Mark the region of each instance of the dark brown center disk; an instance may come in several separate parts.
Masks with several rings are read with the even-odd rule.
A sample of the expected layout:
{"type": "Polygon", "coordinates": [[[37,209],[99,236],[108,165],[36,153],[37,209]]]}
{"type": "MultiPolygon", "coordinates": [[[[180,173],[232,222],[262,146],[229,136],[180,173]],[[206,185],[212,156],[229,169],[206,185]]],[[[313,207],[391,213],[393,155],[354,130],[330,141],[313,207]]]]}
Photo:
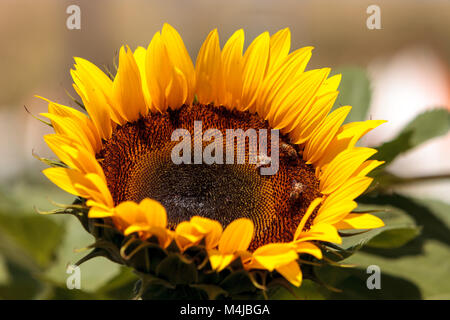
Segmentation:
{"type": "MultiPolygon", "coordinates": [[[[312,200],[319,196],[319,183],[314,174],[314,167],[305,163],[298,154],[294,146],[290,145],[286,137],[280,136],[279,143],[279,169],[275,175],[261,175],[261,166],[249,163],[249,139],[245,140],[245,163],[226,164],[226,129],[258,130],[267,128],[268,144],[268,155],[271,154],[270,126],[257,115],[248,112],[230,111],[223,107],[196,105],[190,106],[186,105],[177,110],[161,114],[151,114],[134,122],[116,128],[111,139],[105,142],[103,148],[97,156],[105,172],[108,185],[116,205],[123,201],[130,200],[138,202],[147,197],[158,200],[166,209],[170,228],[174,229],[179,222],[189,220],[194,214],[219,221],[224,227],[237,218],[244,217],[251,219],[255,226],[255,235],[250,247],[250,251],[266,243],[291,241],[296,228],[312,200]],[[209,129],[217,129],[223,134],[223,164],[194,163],[194,147],[191,148],[191,164],[175,164],[172,159],[172,150],[181,140],[171,141],[172,133],[177,129],[185,129],[190,132],[192,147],[195,139],[202,139],[198,131],[194,132],[194,121],[202,121],[202,134],[209,129]]],[[[214,137],[211,141],[203,141],[202,150],[214,141],[214,137]]],[[[238,154],[236,144],[233,153],[238,154]]],[[[313,213],[306,227],[314,217],[313,213]]]]}

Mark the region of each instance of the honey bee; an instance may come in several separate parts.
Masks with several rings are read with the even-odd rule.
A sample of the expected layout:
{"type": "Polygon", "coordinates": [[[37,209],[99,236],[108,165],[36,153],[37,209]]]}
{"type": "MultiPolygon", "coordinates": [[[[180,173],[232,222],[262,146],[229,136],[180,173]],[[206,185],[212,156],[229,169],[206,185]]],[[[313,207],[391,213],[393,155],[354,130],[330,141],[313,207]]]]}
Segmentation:
{"type": "Polygon", "coordinates": [[[290,198],[294,200],[296,200],[300,198],[301,194],[304,190],[304,185],[300,182],[298,182],[294,180],[293,184],[293,188],[290,194],[290,198]]]}
{"type": "Polygon", "coordinates": [[[285,153],[289,158],[293,160],[297,159],[297,154],[298,156],[296,149],[291,145],[287,143],[282,142],[280,146],[281,147],[281,151],[285,153]]]}

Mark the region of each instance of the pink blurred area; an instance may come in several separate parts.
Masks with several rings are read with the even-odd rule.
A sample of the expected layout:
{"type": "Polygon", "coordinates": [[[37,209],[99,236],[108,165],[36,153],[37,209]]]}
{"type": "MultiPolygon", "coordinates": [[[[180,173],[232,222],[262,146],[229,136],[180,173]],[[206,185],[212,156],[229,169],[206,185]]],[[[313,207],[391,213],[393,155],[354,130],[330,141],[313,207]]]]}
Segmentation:
{"type": "MultiPolygon", "coordinates": [[[[372,103],[370,109],[370,117],[374,119],[386,119],[390,120],[384,127],[366,136],[365,143],[369,145],[378,145],[395,137],[407,123],[413,119],[419,113],[436,108],[445,108],[450,110],[450,78],[449,65],[439,52],[428,46],[417,45],[400,50],[387,58],[376,59],[369,64],[368,71],[372,82],[373,90],[372,103]]],[[[446,135],[433,139],[421,145],[415,149],[397,158],[389,167],[389,171],[404,177],[415,177],[450,173],[450,133],[446,135]]],[[[412,185],[406,185],[396,188],[397,191],[411,193],[417,196],[431,196],[450,201],[450,180],[442,180],[438,182],[412,185]]]]}
{"type": "MultiPolygon", "coordinates": [[[[46,111],[46,103],[33,96],[38,94],[67,105],[74,105],[64,90],[73,94],[69,70],[73,64],[73,56],[81,56],[101,66],[111,66],[115,52],[125,43],[134,48],[139,45],[147,46],[153,35],[167,21],[179,30],[194,61],[199,47],[211,29],[218,28],[222,43],[237,29],[244,28],[248,44],[255,36],[267,30],[272,33],[288,26],[292,33],[292,49],[313,44],[315,48],[309,68],[355,65],[368,69],[374,93],[369,116],[374,119],[385,119],[390,121],[365,138],[365,144],[377,145],[393,137],[410,120],[421,111],[436,107],[450,108],[450,82],[449,73],[450,51],[450,1],[444,1],[344,1],[322,0],[318,1],[270,0],[223,1],[195,0],[191,1],[175,0],[160,1],[86,0],[73,1],[47,0],[1,0],[0,5],[0,65],[2,72],[0,79],[0,146],[2,153],[0,160],[0,179],[4,184],[18,176],[27,175],[42,167],[31,155],[31,149],[43,156],[52,156],[41,137],[51,131],[24,111],[24,104],[35,115],[46,111]],[[73,3],[81,8],[81,30],[67,30],[66,25],[66,8],[73,3]],[[367,7],[376,3],[381,9],[381,30],[370,30],[366,27],[367,7]]],[[[410,176],[450,172],[449,150],[450,134],[426,143],[417,150],[403,156],[393,163],[390,169],[401,175],[410,176]]]]}
{"type": "MultiPolygon", "coordinates": [[[[448,65],[436,51],[429,47],[417,46],[401,50],[387,59],[381,59],[373,61],[368,68],[372,80],[373,90],[373,96],[370,111],[370,116],[375,119],[388,119],[390,124],[367,137],[366,142],[371,145],[378,145],[385,141],[392,139],[401,129],[419,113],[436,108],[446,108],[450,111],[450,75],[448,65]]],[[[450,134],[428,142],[397,160],[391,166],[391,170],[404,175],[413,175],[436,174],[443,171],[450,172],[450,134]]]]}

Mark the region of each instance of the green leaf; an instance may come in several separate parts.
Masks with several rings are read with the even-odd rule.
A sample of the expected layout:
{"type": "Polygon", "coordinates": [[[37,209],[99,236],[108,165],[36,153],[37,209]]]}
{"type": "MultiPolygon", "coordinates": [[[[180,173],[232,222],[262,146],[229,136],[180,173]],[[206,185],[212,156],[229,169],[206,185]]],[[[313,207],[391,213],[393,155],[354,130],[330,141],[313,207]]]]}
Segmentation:
{"type": "Polygon", "coordinates": [[[208,297],[204,290],[198,289],[188,285],[177,285],[175,289],[168,289],[165,285],[157,283],[152,283],[142,295],[141,298],[144,300],[148,299],[151,300],[206,300],[208,297]]]}
{"type": "Polygon", "coordinates": [[[436,109],[424,112],[425,113],[420,114],[412,121],[401,131],[406,132],[413,132],[411,139],[411,145],[416,146],[430,139],[446,134],[450,128],[450,112],[443,108],[441,109],[436,109]]]}
{"type": "MultiPolygon", "coordinates": [[[[60,246],[57,251],[56,258],[52,265],[45,272],[45,278],[64,286],[69,275],[66,272],[68,264],[73,264],[86,255],[90,251],[84,250],[77,250],[85,247],[94,242],[96,240],[87,232],[86,232],[76,217],[69,215],[50,216],[49,218],[58,219],[65,223],[65,236],[60,246]]],[[[81,272],[81,289],[87,292],[91,293],[102,287],[106,283],[115,277],[120,271],[120,266],[102,257],[98,257],[90,260],[84,263],[80,266],[81,272]]]]}
{"type": "Polygon", "coordinates": [[[378,152],[375,156],[376,159],[386,161],[386,165],[392,162],[397,156],[414,148],[426,141],[439,136],[446,134],[450,128],[450,113],[445,109],[434,109],[420,114],[406,126],[403,129],[394,139],[381,145],[377,148],[378,152]]]}
{"type": "MultiPolygon", "coordinates": [[[[374,173],[378,173],[382,167],[383,168],[393,161],[396,157],[405,152],[413,148],[411,141],[413,133],[411,130],[406,132],[402,132],[394,139],[388,142],[383,143],[381,146],[377,147],[378,151],[374,157],[376,159],[380,161],[386,161],[383,165],[375,170],[374,173]]],[[[373,176],[373,172],[371,175],[373,176]]]]}
{"type": "Polygon", "coordinates": [[[237,271],[232,273],[225,278],[220,284],[221,287],[228,292],[231,296],[238,295],[244,293],[252,292],[256,291],[256,290],[250,279],[247,271],[243,270],[237,271]]]}
{"type": "Polygon", "coordinates": [[[195,285],[191,285],[191,287],[202,290],[207,294],[209,299],[211,300],[215,300],[218,297],[224,295],[222,296],[227,296],[227,292],[220,287],[215,285],[203,284],[193,284],[195,285]]]}
{"type": "Polygon", "coordinates": [[[383,220],[385,224],[384,227],[373,229],[366,232],[354,231],[347,231],[343,234],[351,236],[345,236],[341,245],[336,245],[335,248],[337,252],[341,257],[338,256],[332,251],[326,254],[331,260],[338,261],[347,258],[359,250],[366,246],[376,247],[377,246],[395,248],[400,246],[408,242],[419,234],[419,230],[414,221],[406,212],[391,205],[365,204],[358,204],[357,212],[365,212],[374,211],[372,214],[377,216],[383,220]],[[401,237],[397,237],[400,233],[401,237]]]}
{"type": "Polygon", "coordinates": [[[371,99],[371,94],[370,81],[365,70],[358,67],[345,67],[347,68],[336,69],[333,73],[341,73],[342,77],[339,89],[340,92],[335,104],[334,108],[349,105],[353,108],[344,122],[361,121],[366,119],[367,114],[371,99]]]}
{"type": "MultiPolygon", "coordinates": [[[[377,265],[381,268],[382,276],[382,291],[384,282],[386,288],[391,285],[391,278],[387,278],[383,275],[401,278],[416,286],[424,299],[445,296],[450,294],[450,284],[448,280],[450,273],[450,204],[438,200],[410,198],[402,195],[395,194],[393,195],[383,195],[378,197],[362,198],[365,202],[387,203],[400,209],[408,214],[422,229],[418,236],[401,247],[392,249],[374,248],[366,248],[349,258],[346,262],[359,265],[364,268],[373,264],[377,265]]],[[[403,291],[403,298],[411,297],[411,291],[409,286],[405,285],[397,289],[403,291]]]]}
{"type": "Polygon", "coordinates": [[[46,285],[38,280],[38,278],[34,272],[23,265],[13,260],[5,259],[5,271],[8,275],[8,280],[4,283],[0,283],[0,300],[4,299],[8,300],[13,299],[31,299],[35,298],[38,294],[44,290],[46,285]]]}
{"type": "Polygon", "coordinates": [[[329,266],[315,268],[316,273],[320,280],[338,290],[330,290],[322,291],[322,294],[328,299],[349,299],[354,300],[369,299],[373,300],[388,299],[421,299],[422,295],[418,286],[411,279],[406,279],[400,275],[394,275],[388,272],[381,267],[381,289],[369,289],[367,286],[367,279],[372,275],[368,273],[366,268],[341,268],[329,266]]]}
{"type": "Polygon", "coordinates": [[[109,299],[129,299],[133,297],[133,290],[137,281],[138,281],[138,277],[133,273],[131,268],[121,267],[119,273],[107,282],[101,287],[96,291],[96,294],[101,295],[109,299]]]}
{"type": "Polygon", "coordinates": [[[48,217],[41,216],[37,214],[33,215],[13,215],[0,212],[0,230],[4,236],[9,238],[23,250],[33,258],[37,265],[43,268],[48,266],[53,260],[55,253],[63,238],[64,230],[63,226],[57,223],[48,217]]]}
{"type": "Polygon", "coordinates": [[[416,237],[420,234],[420,228],[414,227],[404,227],[402,228],[396,228],[384,231],[372,238],[366,245],[367,247],[380,248],[398,248],[404,245],[416,237]]]}
{"type": "Polygon", "coordinates": [[[7,266],[7,261],[5,257],[0,254],[0,285],[4,285],[8,283],[10,279],[10,278],[7,266]]]}
{"type": "Polygon", "coordinates": [[[173,254],[162,260],[156,269],[157,276],[167,279],[171,283],[176,285],[179,284],[191,284],[197,282],[198,276],[196,267],[194,263],[187,263],[181,259],[181,257],[177,254],[173,254]]]}
{"type": "Polygon", "coordinates": [[[325,289],[315,282],[314,283],[312,280],[304,279],[300,287],[291,286],[292,291],[295,293],[296,297],[290,292],[286,289],[282,287],[279,288],[274,292],[270,295],[270,299],[279,300],[292,300],[296,299],[303,300],[324,300],[326,297],[326,293],[327,293],[325,289]]]}
{"type": "Polygon", "coordinates": [[[413,198],[398,194],[381,194],[376,197],[368,196],[360,197],[358,200],[359,204],[358,208],[364,209],[375,208],[381,208],[386,206],[397,213],[396,215],[384,217],[378,214],[377,215],[383,219],[386,224],[407,225],[418,225],[423,229],[419,238],[434,239],[446,244],[450,245],[450,214],[450,205],[441,201],[429,199],[423,199],[413,198]]]}
{"type": "Polygon", "coordinates": [[[96,294],[87,292],[82,290],[74,289],[70,290],[63,286],[55,285],[46,292],[45,296],[41,297],[42,299],[51,300],[93,300],[104,299],[104,297],[96,294]]]}

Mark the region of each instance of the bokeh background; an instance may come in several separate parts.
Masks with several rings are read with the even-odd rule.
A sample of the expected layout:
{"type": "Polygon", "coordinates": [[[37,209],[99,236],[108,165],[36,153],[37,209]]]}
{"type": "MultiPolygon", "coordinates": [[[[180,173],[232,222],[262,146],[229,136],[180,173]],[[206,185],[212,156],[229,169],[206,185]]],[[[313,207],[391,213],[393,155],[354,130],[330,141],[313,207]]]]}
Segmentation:
{"type": "MultiPolygon", "coordinates": [[[[385,119],[390,121],[364,137],[363,145],[376,146],[393,139],[420,113],[437,108],[450,109],[450,2],[445,0],[423,1],[334,1],[330,0],[300,1],[288,0],[216,1],[204,0],[184,1],[92,0],[80,1],[58,0],[1,0],[0,5],[0,151],[0,298],[41,298],[127,298],[134,278],[131,272],[101,258],[88,262],[82,266],[82,290],[66,290],[66,265],[75,262],[88,251],[78,250],[93,242],[73,217],[39,215],[36,211],[56,208],[52,202],[69,203],[72,198],[51,184],[40,172],[45,166],[33,156],[33,152],[42,157],[53,157],[41,138],[51,130],[27,113],[24,106],[34,115],[46,112],[47,104],[34,96],[39,95],[70,106],[76,106],[67,93],[74,95],[69,72],[75,56],[83,57],[100,66],[110,66],[121,45],[127,44],[134,49],[137,45],[147,46],[153,35],[167,21],[179,31],[193,60],[210,29],[218,28],[222,45],[235,30],[242,28],[246,31],[246,47],[254,37],[267,30],[271,33],[288,26],[292,32],[292,48],[313,45],[315,49],[308,68],[329,67],[344,74],[342,94],[338,101],[340,105],[353,104],[352,119],[385,119]],[[367,6],[377,4],[381,10],[381,30],[369,30],[366,26],[367,6]],[[66,8],[74,3],[81,8],[81,30],[68,30],[66,8]]],[[[401,182],[384,188],[378,202],[390,202],[392,222],[402,226],[414,227],[417,232],[395,248],[373,245],[351,257],[349,263],[356,264],[359,268],[328,280],[347,294],[329,292],[306,281],[302,298],[378,298],[450,299],[450,233],[450,136],[445,129],[412,150],[406,150],[386,168],[401,182]],[[382,272],[382,290],[369,291],[365,285],[365,267],[372,264],[380,265],[382,272]]],[[[280,292],[277,298],[289,298],[285,292],[280,292]]],[[[423,125],[433,126],[433,120],[423,125]]]]}

